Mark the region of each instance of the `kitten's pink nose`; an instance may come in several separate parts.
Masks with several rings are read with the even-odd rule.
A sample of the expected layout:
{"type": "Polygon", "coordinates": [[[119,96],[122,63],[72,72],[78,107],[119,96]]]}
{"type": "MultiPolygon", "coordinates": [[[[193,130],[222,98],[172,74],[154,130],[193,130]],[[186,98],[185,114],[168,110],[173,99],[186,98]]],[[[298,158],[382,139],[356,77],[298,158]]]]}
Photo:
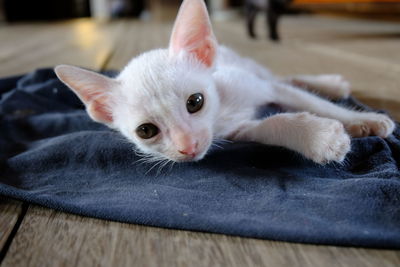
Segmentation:
{"type": "Polygon", "coordinates": [[[197,153],[198,146],[198,142],[192,135],[189,131],[185,131],[180,129],[175,129],[171,134],[171,138],[174,144],[177,151],[181,154],[188,156],[195,157],[197,153]]]}
{"type": "Polygon", "coordinates": [[[180,153],[184,155],[189,155],[187,156],[195,157],[196,155],[196,151],[198,146],[198,142],[194,143],[196,144],[191,144],[185,147],[184,149],[178,150],[179,152],[180,153]]]}

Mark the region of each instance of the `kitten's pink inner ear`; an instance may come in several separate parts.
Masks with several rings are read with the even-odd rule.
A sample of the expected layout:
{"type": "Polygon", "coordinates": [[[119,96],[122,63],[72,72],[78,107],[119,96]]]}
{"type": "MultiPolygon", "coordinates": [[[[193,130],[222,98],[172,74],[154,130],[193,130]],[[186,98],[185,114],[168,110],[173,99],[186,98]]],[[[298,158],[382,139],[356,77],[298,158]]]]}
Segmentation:
{"type": "Polygon", "coordinates": [[[85,105],[88,113],[93,120],[110,125],[113,121],[111,110],[112,100],[110,96],[111,91],[115,87],[117,82],[112,79],[96,73],[73,66],[63,65],[55,67],[55,71],[59,79],[72,89],[85,105]]]}
{"type": "Polygon", "coordinates": [[[171,37],[169,49],[171,56],[178,55],[183,50],[194,54],[197,59],[205,64],[206,66],[211,67],[214,61],[217,47],[217,42],[214,36],[206,7],[203,0],[185,0],[182,4],[177,17],[171,37]]]}
{"type": "Polygon", "coordinates": [[[111,124],[113,121],[113,119],[111,111],[109,107],[109,103],[108,102],[109,100],[107,96],[101,96],[99,97],[98,97],[94,100],[87,106],[87,110],[90,116],[95,120],[102,123],[111,124]]]}

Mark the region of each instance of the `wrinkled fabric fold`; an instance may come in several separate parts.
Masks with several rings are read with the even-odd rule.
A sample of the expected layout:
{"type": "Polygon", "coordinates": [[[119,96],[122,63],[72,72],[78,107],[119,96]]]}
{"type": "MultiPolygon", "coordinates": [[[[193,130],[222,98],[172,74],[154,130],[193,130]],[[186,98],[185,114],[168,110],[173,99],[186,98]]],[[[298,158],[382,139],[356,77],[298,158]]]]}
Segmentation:
{"type": "MultiPolygon", "coordinates": [[[[343,164],[331,164],[319,166],[293,152],[283,148],[243,142],[223,144],[221,148],[213,148],[202,161],[194,163],[169,164],[165,166],[144,163],[132,144],[128,143],[119,133],[90,120],[78,98],[56,78],[52,69],[42,69],[25,75],[0,79],[0,194],[6,196],[62,211],[103,219],[161,227],[218,233],[275,240],[321,244],[389,248],[400,248],[400,176],[399,172],[400,152],[399,128],[387,139],[376,137],[357,138],[352,140],[352,149],[343,164]]],[[[367,108],[353,99],[340,101],[343,105],[367,108]]],[[[276,112],[272,106],[263,109],[264,115],[276,112]]]]}

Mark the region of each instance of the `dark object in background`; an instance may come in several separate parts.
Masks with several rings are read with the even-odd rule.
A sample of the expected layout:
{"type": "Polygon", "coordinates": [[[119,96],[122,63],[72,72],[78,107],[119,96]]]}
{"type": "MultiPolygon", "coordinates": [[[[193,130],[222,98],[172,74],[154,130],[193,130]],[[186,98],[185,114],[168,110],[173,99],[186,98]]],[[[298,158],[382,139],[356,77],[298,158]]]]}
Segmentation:
{"type": "Polygon", "coordinates": [[[81,17],[86,17],[90,16],[89,4],[89,0],[34,0],[36,1],[28,0],[4,0],[4,9],[6,20],[10,22],[16,21],[33,20],[49,20],[70,18],[81,17]]]}
{"type": "Polygon", "coordinates": [[[143,0],[113,0],[112,3],[111,9],[112,17],[139,17],[142,11],[144,10],[145,6],[145,1],[143,0]]]}
{"type": "MultiPolygon", "coordinates": [[[[9,22],[33,20],[53,20],[83,17],[90,17],[90,0],[38,0],[34,1],[28,0],[4,0],[4,9],[6,20],[9,22]]],[[[112,2],[112,13],[113,17],[127,17],[129,16],[138,17],[141,13],[145,6],[145,0],[118,0],[112,2]]]]}
{"type": "Polygon", "coordinates": [[[254,29],[254,23],[257,13],[261,11],[264,11],[266,15],[266,22],[268,30],[269,38],[274,41],[279,41],[278,27],[278,23],[279,17],[287,11],[287,7],[293,0],[246,0],[245,5],[245,11],[247,27],[248,33],[251,38],[257,38],[254,29]]]}

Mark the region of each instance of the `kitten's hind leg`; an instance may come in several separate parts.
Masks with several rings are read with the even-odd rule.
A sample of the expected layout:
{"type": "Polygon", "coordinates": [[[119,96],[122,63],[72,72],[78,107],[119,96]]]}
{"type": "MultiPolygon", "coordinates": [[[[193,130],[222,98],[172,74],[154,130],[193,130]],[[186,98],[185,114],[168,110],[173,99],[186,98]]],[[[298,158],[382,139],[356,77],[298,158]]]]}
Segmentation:
{"type": "Polygon", "coordinates": [[[393,132],[395,125],[393,121],[386,115],[372,112],[361,112],[347,109],[343,107],[339,106],[317,96],[284,83],[274,83],[275,95],[276,102],[288,110],[301,111],[308,111],[319,116],[338,120],[343,123],[347,131],[354,137],[360,137],[374,135],[385,138],[393,132]]]}
{"type": "Polygon", "coordinates": [[[301,113],[283,113],[269,117],[261,121],[251,121],[241,127],[233,137],[232,140],[254,141],[266,144],[282,146],[297,152],[319,164],[324,164],[330,162],[342,162],[350,149],[350,138],[346,133],[343,126],[339,121],[335,120],[318,117],[305,112],[301,113]]]}
{"type": "Polygon", "coordinates": [[[338,74],[326,74],[324,75],[299,75],[286,78],[284,81],[301,88],[307,90],[318,93],[331,99],[336,99],[345,98],[349,97],[350,93],[350,83],[342,76],[338,74]]]}

